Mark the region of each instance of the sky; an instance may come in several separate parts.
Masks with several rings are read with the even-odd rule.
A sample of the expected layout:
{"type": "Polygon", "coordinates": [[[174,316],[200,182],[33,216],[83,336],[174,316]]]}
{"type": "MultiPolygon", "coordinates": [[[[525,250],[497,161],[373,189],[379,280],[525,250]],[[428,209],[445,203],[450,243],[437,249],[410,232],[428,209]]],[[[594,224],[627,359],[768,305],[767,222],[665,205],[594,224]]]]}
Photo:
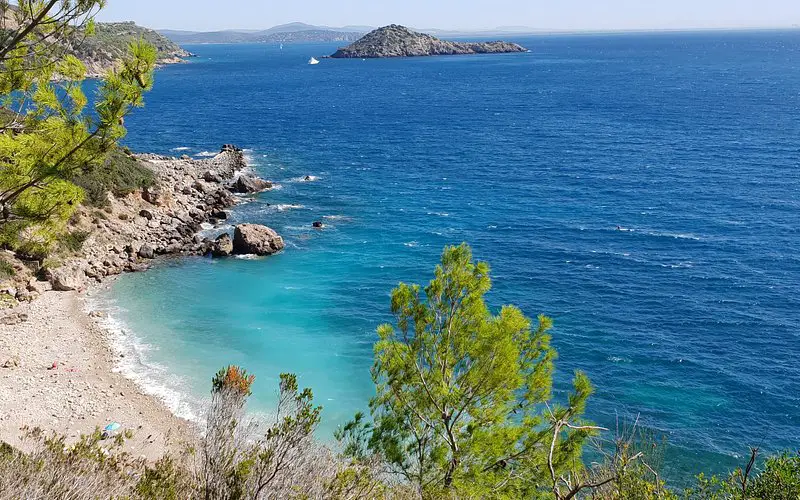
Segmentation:
{"type": "Polygon", "coordinates": [[[419,28],[471,30],[510,26],[525,26],[542,30],[608,30],[766,27],[788,27],[800,25],[800,0],[467,0],[223,0],[107,0],[107,6],[97,18],[102,21],[119,21],[132,20],[141,25],[157,29],[177,29],[207,31],[227,29],[265,29],[275,25],[297,21],[311,24],[333,26],[356,25],[379,26],[394,23],[419,28]]]}

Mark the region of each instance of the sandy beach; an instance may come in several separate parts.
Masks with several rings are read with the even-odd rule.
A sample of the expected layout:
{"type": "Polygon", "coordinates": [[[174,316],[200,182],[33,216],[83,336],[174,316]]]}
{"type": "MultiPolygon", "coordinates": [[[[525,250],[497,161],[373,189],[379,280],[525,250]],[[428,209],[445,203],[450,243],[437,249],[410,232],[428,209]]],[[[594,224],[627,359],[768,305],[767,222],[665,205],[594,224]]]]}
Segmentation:
{"type": "Polygon", "coordinates": [[[0,313],[0,383],[0,440],[25,449],[22,426],[36,427],[66,435],[70,439],[101,429],[111,422],[119,422],[123,429],[132,430],[135,435],[125,444],[125,450],[138,457],[143,456],[151,460],[157,459],[166,451],[178,452],[194,433],[192,424],[173,415],[161,401],[144,393],[134,382],[113,371],[118,356],[112,350],[107,333],[85,309],[85,293],[45,291],[37,300],[0,313]]]}

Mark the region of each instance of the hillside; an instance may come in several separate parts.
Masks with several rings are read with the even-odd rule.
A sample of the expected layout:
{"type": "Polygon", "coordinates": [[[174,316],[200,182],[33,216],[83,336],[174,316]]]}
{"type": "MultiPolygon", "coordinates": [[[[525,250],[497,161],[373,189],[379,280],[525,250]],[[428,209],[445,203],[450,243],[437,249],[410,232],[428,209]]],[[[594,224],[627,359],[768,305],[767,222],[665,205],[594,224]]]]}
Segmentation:
{"type": "MultiPolygon", "coordinates": [[[[191,54],[166,37],[153,30],[139,26],[132,22],[118,22],[114,23],[96,23],[94,35],[86,38],[76,34],[70,51],[86,64],[88,76],[100,76],[125,54],[130,42],[141,38],[155,47],[158,52],[158,64],[170,64],[180,62],[191,54]]],[[[16,30],[18,26],[18,8],[13,5],[8,5],[0,11],[0,30],[16,30]]]]}
{"type": "Polygon", "coordinates": [[[443,55],[526,52],[525,48],[517,44],[503,41],[485,42],[457,42],[441,40],[430,35],[413,31],[403,26],[397,25],[391,25],[374,30],[347,47],[340,49],[329,57],[336,58],[372,58],[409,57],[443,55]]]}
{"type": "Polygon", "coordinates": [[[357,39],[370,29],[362,27],[344,27],[340,28],[323,26],[316,26],[303,23],[290,23],[263,30],[230,30],[207,32],[203,32],[172,30],[165,30],[159,31],[162,35],[177,43],[258,43],[281,42],[351,42],[357,39]]]}
{"type": "Polygon", "coordinates": [[[75,55],[85,63],[89,74],[95,76],[99,75],[112,66],[115,61],[123,57],[131,41],[141,38],[155,47],[158,52],[158,64],[169,64],[181,62],[192,54],[182,48],[172,41],[153,30],[139,26],[132,22],[121,22],[119,23],[97,23],[95,35],[87,38],[72,48],[75,55]]]}

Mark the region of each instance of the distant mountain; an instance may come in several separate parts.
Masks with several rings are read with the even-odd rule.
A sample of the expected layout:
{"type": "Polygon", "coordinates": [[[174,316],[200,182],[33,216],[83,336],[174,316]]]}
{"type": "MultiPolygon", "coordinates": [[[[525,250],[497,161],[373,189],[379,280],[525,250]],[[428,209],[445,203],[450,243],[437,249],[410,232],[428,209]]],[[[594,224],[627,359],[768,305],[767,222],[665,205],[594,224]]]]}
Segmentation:
{"type": "Polygon", "coordinates": [[[209,32],[199,32],[172,30],[161,30],[158,32],[177,44],[196,43],[236,43],[251,42],[254,34],[254,32],[247,31],[229,30],[209,32]]]}
{"type": "Polygon", "coordinates": [[[176,43],[182,44],[193,43],[248,43],[271,42],[347,42],[355,40],[372,28],[353,25],[341,28],[322,26],[317,26],[296,22],[277,26],[264,30],[229,30],[206,32],[171,30],[160,30],[160,33],[176,43]]]}
{"type": "Polygon", "coordinates": [[[360,32],[344,32],[325,30],[303,30],[305,31],[283,32],[279,32],[257,37],[254,41],[259,42],[280,42],[284,43],[301,42],[352,42],[357,40],[364,34],[360,32]]]}
{"type": "Polygon", "coordinates": [[[503,41],[485,42],[457,42],[441,40],[428,34],[420,33],[399,25],[391,25],[374,30],[352,44],[335,52],[329,57],[336,58],[374,58],[407,57],[442,55],[525,52],[527,49],[517,44],[503,41]]]}

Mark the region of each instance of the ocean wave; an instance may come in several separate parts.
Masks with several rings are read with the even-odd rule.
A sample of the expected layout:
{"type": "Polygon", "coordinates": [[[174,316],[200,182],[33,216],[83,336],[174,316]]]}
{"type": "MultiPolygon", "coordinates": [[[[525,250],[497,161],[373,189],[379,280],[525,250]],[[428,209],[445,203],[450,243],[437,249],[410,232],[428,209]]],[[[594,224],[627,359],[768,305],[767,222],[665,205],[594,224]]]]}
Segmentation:
{"type": "Polygon", "coordinates": [[[238,255],[233,255],[234,259],[241,260],[256,260],[261,259],[261,257],[255,254],[242,254],[238,255]]]}
{"type": "Polygon", "coordinates": [[[115,302],[108,298],[90,297],[85,304],[85,311],[103,311],[105,316],[97,319],[98,324],[106,331],[111,350],[118,355],[113,370],[131,380],[145,393],[161,400],[174,415],[195,422],[201,423],[203,400],[192,396],[187,383],[183,378],[170,372],[168,368],[149,359],[148,352],[155,351],[154,347],[144,342],[130,330],[121,318],[123,310],[118,307],[115,302]]]}
{"type": "Polygon", "coordinates": [[[306,175],[308,176],[303,176],[291,178],[287,182],[299,183],[306,182],[314,182],[319,180],[320,178],[318,176],[310,175],[306,175]]]}
{"type": "Polygon", "coordinates": [[[675,269],[682,268],[690,268],[694,267],[694,263],[692,262],[680,262],[676,264],[660,264],[661,267],[666,268],[671,268],[675,269]]]}
{"type": "Polygon", "coordinates": [[[352,221],[352,217],[343,215],[325,215],[321,218],[331,220],[352,221]]]}
{"type": "Polygon", "coordinates": [[[427,215],[431,215],[443,217],[449,217],[450,215],[449,213],[445,212],[427,212],[427,215]]]}
{"type": "Polygon", "coordinates": [[[701,237],[690,233],[681,233],[659,232],[652,232],[644,231],[643,234],[650,236],[670,238],[679,239],[684,239],[697,241],[701,241],[701,237]]]}
{"type": "Polygon", "coordinates": [[[270,205],[270,208],[280,212],[287,211],[287,210],[304,209],[305,207],[304,205],[298,204],[278,204],[274,205],[270,205]]]}
{"type": "Polygon", "coordinates": [[[182,147],[176,147],[171,149],[171,151],[187,151],[191,149],[190,147],[180,146],[182,147]]]}
{"type": "Polygon", "coordinates": [[[419,243],[416,241],[409,241],[411,242],[407,242],[403,243],[404,246],[414,248],[419,246],[419,243]]]}
{"type": "Polygon", "coordinates": [[[217,155],[219,153],[207,151],[203,151],[198,153],[197,153],[193,156],[200,157],[213,157],[217,155]]]}

